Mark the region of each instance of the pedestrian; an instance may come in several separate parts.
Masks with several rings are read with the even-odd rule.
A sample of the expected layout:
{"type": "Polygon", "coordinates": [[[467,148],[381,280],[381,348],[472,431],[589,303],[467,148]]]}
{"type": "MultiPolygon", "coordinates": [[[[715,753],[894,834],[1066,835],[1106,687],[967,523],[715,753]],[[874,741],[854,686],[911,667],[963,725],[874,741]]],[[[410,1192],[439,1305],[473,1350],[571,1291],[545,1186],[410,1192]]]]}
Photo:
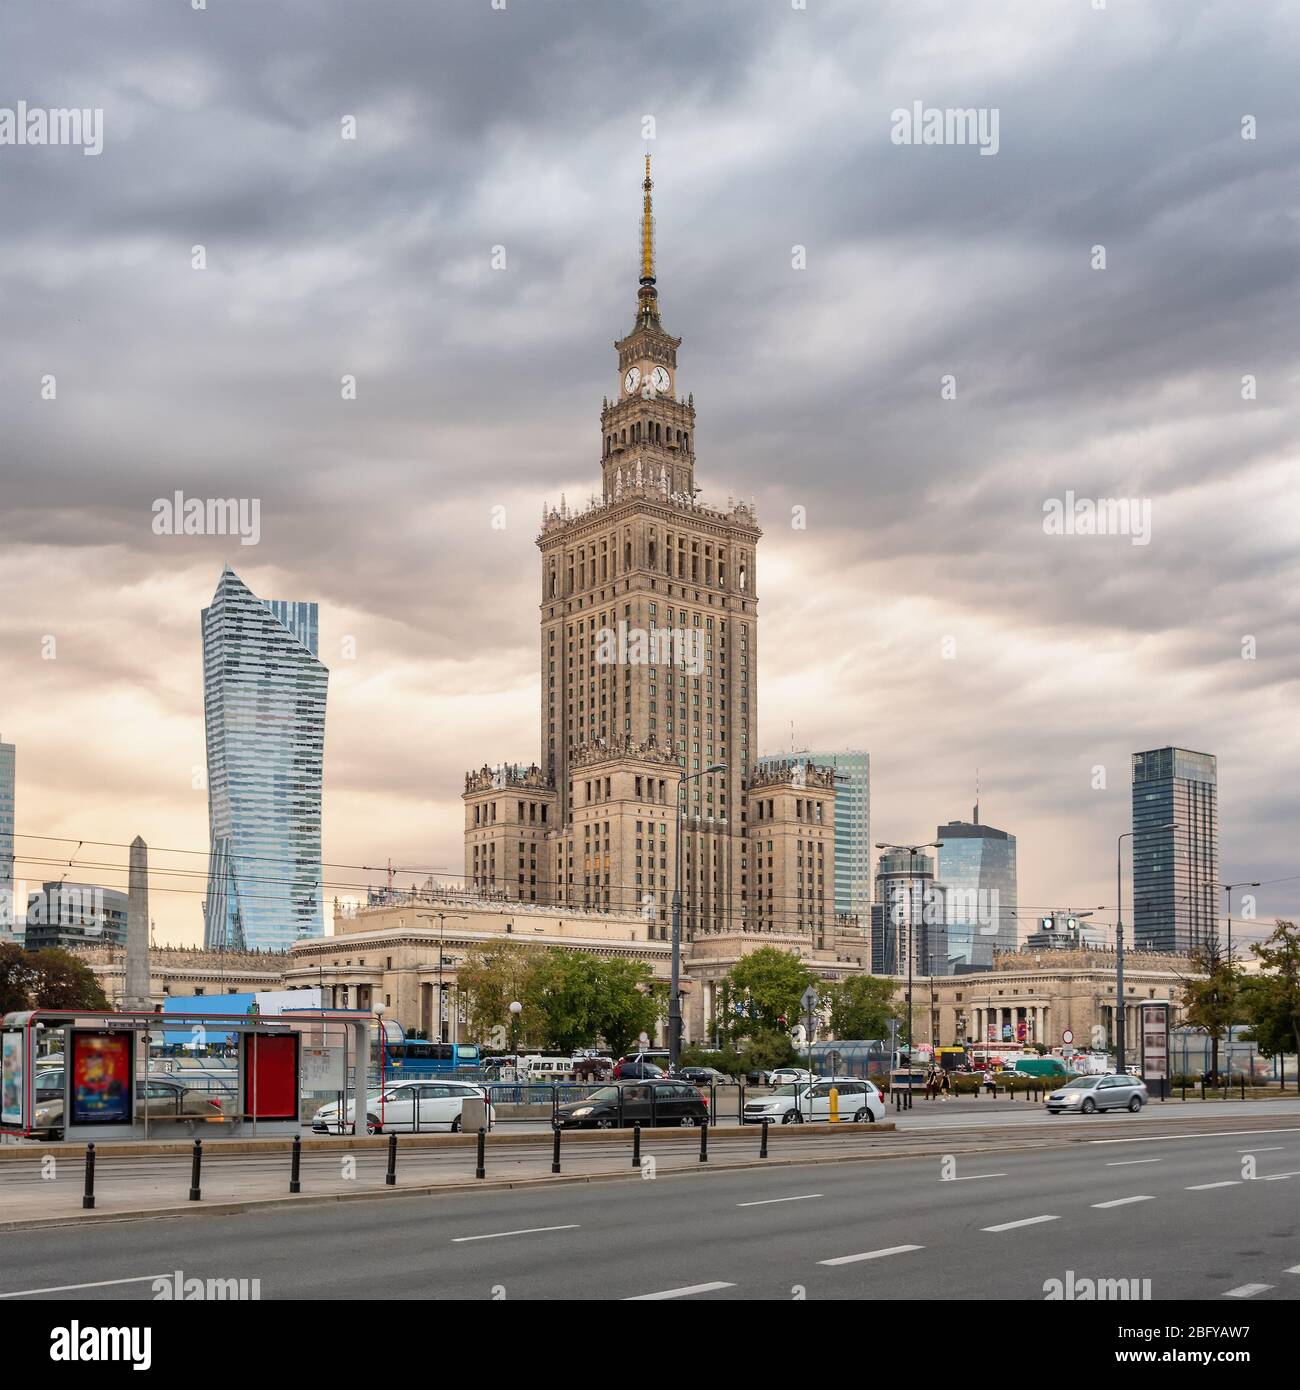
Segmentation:
{"type": "Polygon", "coordinates": [[[937,1070],[932,1066],[927,1074],[926,1083],[927,1099],[933,1100],[937,1096],[939,1088],[937,1070]]]}
{"type": "Polygon", "coordinates": [[[996,1081],[993,1073],[990,1069],[986,1069],[984,1080],[984,1087],[992,1097],[996,1098],[996,1081]]]}
{"type": "Polygon", "coordinates": [[[946,1070],[944,1070],[941,1079],[941,1086],[942,1098],[946,1100],[952,1098],[952,1081],[951,1074],[946,1070]]]}

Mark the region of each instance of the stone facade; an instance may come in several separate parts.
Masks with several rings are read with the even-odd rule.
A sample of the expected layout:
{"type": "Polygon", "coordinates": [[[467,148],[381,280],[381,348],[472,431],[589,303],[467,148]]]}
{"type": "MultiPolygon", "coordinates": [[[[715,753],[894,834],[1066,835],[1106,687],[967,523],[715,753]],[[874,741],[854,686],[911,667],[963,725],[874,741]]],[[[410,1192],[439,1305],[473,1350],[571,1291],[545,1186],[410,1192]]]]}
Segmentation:
{"type": "Polygon", "coordinates": [[[678,340],[662,327],[657,298],[648,166],[642,224],[643,261],[633,331],[617,342],[618,394],[601,409],[601,494],[582,507],[544,508],[540,536],[540,763],[526,769],[507,763],[468,774],[465,791],[465,882],[471,890],[523,902],[638,914],[655,940],[668,941],[677,864],[674,818],[681,812],[683,938],[689,944],[711,933],[774,932],[798,936],[806,952],[824,951],[843,928],[834,914],[834,777],[827,769],[792,767],[757,774],[757,546],[761,533],[751,504],[703,505],[695,481],[695,406],[677,387],[678,340]]]}
{"type": "MultiPolygon", "coordinates": [[[[199,948],[156,947],[149,949],[149,999],[154,1006],[160,1006],[169,995],[242,993],[283,989],[289,958],[280,952],[224,952],[199,948]]],[[[127,1009],[126,954],[124,947],[96,946],[75,948],[72,953],[92,969],[113,1008],[127,1009]]]]}

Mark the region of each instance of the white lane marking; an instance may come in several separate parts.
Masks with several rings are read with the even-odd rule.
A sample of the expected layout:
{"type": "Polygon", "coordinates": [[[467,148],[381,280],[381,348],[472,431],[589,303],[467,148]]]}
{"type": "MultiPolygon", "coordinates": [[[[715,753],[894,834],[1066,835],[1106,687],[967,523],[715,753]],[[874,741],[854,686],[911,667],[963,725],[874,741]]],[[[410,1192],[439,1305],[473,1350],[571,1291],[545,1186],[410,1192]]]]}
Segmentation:
{"type": "Polygon", "coordinates": [[[1094,1144],[1120,1144],[1158,1142],[1179,1140],[1210,1139],[1224,1137],[1240,1137],[1256,1133],[1270,1135],[1281,1133],[1298,1133],[1300,1129],[1289,1127],[1254,1131],[1209,1131],[1190,1134],[1172,1134],[1125,1138],[1095,1139],[1083,1141],[1094,1144]]]}
{"type": "Polygon", "coordinates": [[[897,1254],[912,1252],[925,1248],[919,1245],[901,1245],[852,1255],[823,1260],[818,1262],[821,1266],[838,1266],[886,1257],[897,1254]]]}
{"type": "Polygon", "coordinates": [[[1153,1163],[1164,1161],[1162,1158],[1149,1158],[1149,1159],[1114,1161],[1107,1162],[1104,1166],[1129,1166],[1153,1163]]]}
{"type": "Polygon", "coordinates": [[[1262,1175],[1262,1180],[1268,1181],[1288,1179],[1296,1176],[1300,1176],[1296,1171],[1292,1171],[1278,1174],[1262,1175]]]}
{"type": "Polygon", "coordinates": [[[1197,1191],[1208,1190],[1234,1185],[1239,1185],[1241,1180],[1230,1180],[1190,1186],[1185,1188],[1185,1190],[1197,1191]]]}
{"type": "Polygon", "coordinates": [[[1273,1285],[1260,1283],[1246,1284],[1225,1292],[1224,1297],[1232,1297],[1247,1298],[1259,1293],[1271,1289],[1273,1285]]]}
{"type": "Polygon", "coordinates": [[[1290,1267],[1283,1271],[1284,1273],[1293,1274],[1300,1274],[1300,1265],[1295,1265],[1297,1266],[1290,1267]]]}
{"type": "Polygon", "coordinates": [[[1154,1200],[1154,1196],[1146,1195],[1137,1195],[1128,1197],[1092,1204],[1093,1209],[1106,1209],[1149,1200],[1154,1200]]]}
{"type": "Polygon", "coordinates": [[[981,1229],[986,1232],[997,1233],[1032,1225],[1053,1221],[1061,1218],[1054,1215],[1044,1215],[991,1226],[981,1229]]]}
{"type": "Polygon", "coordinates": [[[643,1295],[633,1296],[623,1301],[656,1301],[672,1299],[734,1287],[734,1284],[725,1282],[713,1282],[683,1287],[643,1295]]]}
{"type": "Polygon", "coordinates": [[[959,1176],[946,1180],[949,1181],[959,1181],[976,1180],[988,1178],[999,1178],[1008,1176],[1008,1173],[990,1173],[988,1174],[980,1174],[959,1176]]]}
{"type": "Polygon", "coordinates": [[[754,1207],[758,1206],[815,1199],[823,1196],[823,1194],[807,1194],[803,1195],[738,1203],[736,1207],[754,1207]]]}
{"type": "Polygon", "coordinates": [[[141,1282],[149,1282],[163,1278],[170,1280],[174,1278],[174,1272],[160,1275],[150,1275],[49,1287],[0,1293],[0,1299],[6,1299],[50,1293],[64,1292],[99,1287],[104,1287],[141,1282]]]}
{"type": "Polygon", "coordinates": [[[1250,1148],[1237,1150],[1238,1153],[1254,1153],[1265,1152],[1282,1151],[1285,1146],[1281,1146],[1259,1147],[1253,1146],[1250,1148]]]}
{"type": "Polygon", "coordinates": [[[529,1228],[457,1238],[453,1238],[452,1243],[464,1243],[529,1234],[576,1229],[580,1227],[576,1224],[561,1225],[539,1228],[529,1228]]]}

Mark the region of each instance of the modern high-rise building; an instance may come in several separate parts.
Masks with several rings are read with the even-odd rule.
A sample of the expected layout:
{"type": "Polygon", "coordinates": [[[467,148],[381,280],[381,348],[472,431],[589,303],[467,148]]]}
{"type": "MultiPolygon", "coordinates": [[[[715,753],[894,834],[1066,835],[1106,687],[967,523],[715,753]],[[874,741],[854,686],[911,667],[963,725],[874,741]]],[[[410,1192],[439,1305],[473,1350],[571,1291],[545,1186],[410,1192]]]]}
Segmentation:
{"type": "Polygon", "coordinates": [[[128,895],[122,891],[89,884],[50,881],[43,884],[39,892],[29,894],[26,906],[25,946],[30,951],[58,947],[98,945],[121,947],[127,945],[128,895]]]}
{"type": "Polygon", "coordinates": [[[323,935],[321,841],[323,750],[328,670],[318,659],[318,612],[316,603],[260,599],[226,566],[211,604],[202,614],[205,719],[210,826],[210,861],[205,910],[205,945],[214,949],[284,949],[303,939],[323,935]]]}
{"type": "Polygon", "coordinates": [[[11,935],[14,931],[17,914],[14,902],[14,824],[16,749],[14,744],[0,742],[0,934],[11,935]]]}
{"type": "Polygon", "coordinates": [[[871,973],[875,975],[907,975],[909,950],[911,954],[913,975],[929,976],[954,973],[948,963],[946,886],[936,882],[936,860],[925,853],[912,854],[904,851],[887,851],[880,856],[875,877],[875,900],[871,910],[871,973]]]}
{"type": "Polygon", "coordinates": [[[465,785],[465,878],[472,891],[516,900],[641,914],[652,940],[668,939],[676,874],[675,821],[682,804],[683,936],[688,941],[724,933],[781,932],[828,949],[835,947],[835,780],[832,770],[788,762],[757,769],[757,545],[761,535],[752,504],[705,505],[695,482],[695,404],[678,380],[678,340],[662,325],[657,288],[649,158],[642,191],[638,293],[633,329],[617,341],[617,389],[601,408],[600,491],[585,506],[544,508],[540,536],[540,759],[531,768],[505,762],[468,773],[465,785]]]}
{"type": "Polygon", "coordinates": [[[955,821],[937,828],[935,839],[943,844],[939,852],[939,879],[947,890],[948,930],[946,939],[951,973],[992,968],[994,951],[1013,951],[1018,948],[1016,836],[979,822],[979,805],[975,805],[972,822],[955,821]]]}
{"type": "Polygon", "coordinates": [[[1215,756],[1174,747],[1169,747],[1132,754],[1133,941],[1137,947],[1183,954],[1203,947],[1216,936],[1219,899],[1217,767],[1215,756]]]}
{"type": "Polygon", "coordinates": [[[868,752],[850,749],[833,752],[802,751],[780,756],[766,755],[759,759],[759,767],[765,769],[783,762],[832,768],[836,787],[835,818],[835,910],[837,914],[856,916],[866,927],[872,903],[872,846],[870,830],[870,758],[868,752]]]}

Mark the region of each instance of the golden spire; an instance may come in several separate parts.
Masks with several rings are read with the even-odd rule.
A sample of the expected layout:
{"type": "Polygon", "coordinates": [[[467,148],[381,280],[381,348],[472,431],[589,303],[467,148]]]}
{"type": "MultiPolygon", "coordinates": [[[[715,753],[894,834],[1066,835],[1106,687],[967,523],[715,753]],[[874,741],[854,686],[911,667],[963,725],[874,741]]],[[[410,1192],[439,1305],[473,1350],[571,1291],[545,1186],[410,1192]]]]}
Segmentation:
{"type": "Polygon", "coordinates": [[[652,190],[653,186],[650,169],[651,158],[648,153],[645,157],[645,176],[643,186],[643,215],[641,233],[641,280],[654,282],[654,225],[652,213],[652,190]]]}

